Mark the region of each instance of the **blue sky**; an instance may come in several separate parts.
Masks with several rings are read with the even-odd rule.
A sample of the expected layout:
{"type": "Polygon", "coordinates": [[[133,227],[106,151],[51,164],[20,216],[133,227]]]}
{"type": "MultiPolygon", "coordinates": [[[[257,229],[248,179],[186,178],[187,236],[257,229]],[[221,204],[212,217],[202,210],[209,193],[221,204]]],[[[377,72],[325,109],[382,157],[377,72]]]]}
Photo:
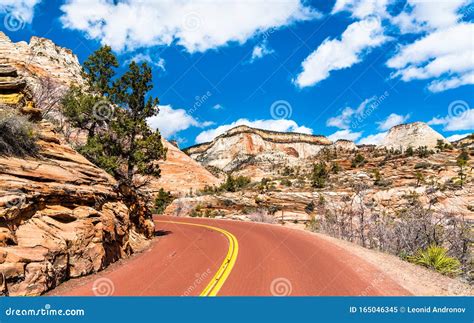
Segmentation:
{"type": "Polygon", "coordinates": [[[361,143],[377,143],[390,127],[403,122],[424,121],[450,139],[472,132],[474,126],[474,29],[474,2],[469,0],[430,1],[422,0],[356,0],[310,1],[287,0],[223,1],[212,0],[202,1],[97,1],[85,0],[55,1],[27,0],[0,0],[2,29],[13,41],[28,40],[33,35],[50,38],[58,45],[71,48],[82,62],[102,44],[110,44],[124,66],[132,59],[149,62],[153,68],[155,87],[152,94],[160,98],[161,113],[149,123],[159,128],[168,139],[175,139],[184,147],[209,140],[235,125],[242,124],[279,131],[292,131],[326,135],[331,139],[345,138],[361,143]]]}

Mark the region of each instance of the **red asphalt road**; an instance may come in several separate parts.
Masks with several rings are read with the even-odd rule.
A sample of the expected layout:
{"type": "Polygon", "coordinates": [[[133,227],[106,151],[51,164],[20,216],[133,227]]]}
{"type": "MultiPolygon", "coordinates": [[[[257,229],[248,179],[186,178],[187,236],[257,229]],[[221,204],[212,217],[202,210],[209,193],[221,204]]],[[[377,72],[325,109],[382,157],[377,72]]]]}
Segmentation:
{"type": "MultiPolygon", "coordinates": [[[[294,296],[340,295],[409,295],[408,291],[404,289],[370,264],[346,250],[310,233],[280,226],[245,222],[205,219],[168,217],[155,217],[156,221],[178,221],[204,224],[225,229],[236,236],[239,246],[238,258],[234,267],[218,295],[255,296],[287,295],[294,296]]],[[[92,295],[96,294],[129,295],[165,295],[169,296],[190,295],[199,295],[209,282],[223,262],[229,246],[227,238],[221,233],[201,227],[170,223],[157,222],[157,232],[162,235],[154,241],[152,247],[147,251],[110,269],[95,275],[67,282],[50,294],[57,295],[92,295]]]]}

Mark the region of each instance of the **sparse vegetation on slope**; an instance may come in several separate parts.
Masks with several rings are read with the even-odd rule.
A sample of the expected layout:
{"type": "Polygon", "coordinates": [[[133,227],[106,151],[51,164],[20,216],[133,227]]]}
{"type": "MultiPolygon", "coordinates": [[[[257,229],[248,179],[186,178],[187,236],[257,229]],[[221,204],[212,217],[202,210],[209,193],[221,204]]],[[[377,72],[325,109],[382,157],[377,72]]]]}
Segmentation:
{"type": "Polygon", "coordinates": [[[158,130],[152,130],[147,124],[146,119],[158,115],[158,99],[147,94],[153,88],[151,68],[145,63],[139,65],[132,61],[123,75],[113,80],[115,73],[114,68],[118,66],[117,60],[109,47],[105,46],[93,53],[84,64],[85,68],[84,74],[88,82],[89,87],[84,89],[72,88],[63,99],[64,113],[73,126],[88,132],[87,141],[77,149],[92,162],[107,171],[118,180],[120,192],[129,203],[136,203],[146,198],[139,189],[147,183],[147,176],[160,177],[159,165],[155,162],[166,157],[166,148],[162,146],[161,136],[158,130]]]}
{"type": "Polygon", "coordinates": [[[24,116],[19,115],[13,112],[11,112],[0,110],[0,155],[9,156],[19,156],[17,157],[33,156],[38,153],[38,147],[36,143],[37,137],[34,129],[34,125],[24,116]]]}
{"type": "Polygon", "coordinates": [[[444,248],[436,245],[430,245],[424,250],[419,250],[412,256],[408,258],[411,262],[436,270],[442,274],[450,276],[454,276],[458,275],[461,271],[461,263],[456,259],[447,255],[448,251],[444,248]]]}

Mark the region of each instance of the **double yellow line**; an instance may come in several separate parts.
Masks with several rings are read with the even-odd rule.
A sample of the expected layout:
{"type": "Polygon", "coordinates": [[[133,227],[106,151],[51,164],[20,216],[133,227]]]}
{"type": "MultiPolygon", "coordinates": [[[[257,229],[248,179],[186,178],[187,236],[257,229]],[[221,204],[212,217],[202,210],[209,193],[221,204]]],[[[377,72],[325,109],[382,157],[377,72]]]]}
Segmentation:
{"type": "Polygon", "coordinates": [[[157,221],[162,222],[195,226],[202,227],[219,232],[225,235],[229,242],[229,246],[227,254],[223,262],[213,277],[210,282],[201,293],[199,296],[216,296],[219,291],[220,290],[230,274],[235,264],[238,254],[238,243],[236,237],[231,233],[223,229],[212,226],[200,224],[184,222],[176,221],[157,221]]]}

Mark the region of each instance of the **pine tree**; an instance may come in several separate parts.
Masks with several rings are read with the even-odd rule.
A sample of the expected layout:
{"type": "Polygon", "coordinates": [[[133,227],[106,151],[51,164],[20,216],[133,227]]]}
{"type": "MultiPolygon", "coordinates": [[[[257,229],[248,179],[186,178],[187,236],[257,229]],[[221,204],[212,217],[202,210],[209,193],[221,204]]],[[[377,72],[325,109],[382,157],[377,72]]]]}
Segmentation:
{"type": "Polygon", "coordinates": [[[328,179],[329,175],[325,163],[321,161],[317,164],[314,165],[313,168],[311,175],[311,179],[312,187],[317,188],[321,188],[325,187],[326,183],[327,178],[328,179]]]}
{"type": "Polygon", "coordinates": [[[104,95],[109,95],[112,89],[110,83],[110,81],[115,74],[114,68],[118,68],[118,62],[110,47],[106,45],[102,47],[89,56],[87,60],[84,63],[84,74],[92,91],[104,95]]]}
{"type": "Polygon", "coordinates": [[[469,157],[468,153],[464,150],[458,156],[456,160],[456,162],[459,168],[459,170],[458,174],[460,178],[460,182],[461,188],[462,188],[466,179],[465,168],[469,159],[469,157]]]}
{"type": "Polygon", "coordinates": [[[76,127],[89,131],[87,143],[78,150],[90,160],[110,173],[118,180],[120,185],[125,185],[124,194],[130,193],[144,185],[146,181],[138,182],[138,175],[148,175],[158,177],[160,173],[156,160],[165,159],[166,151],[161,142],[161,136],[158,130],[152,130],[146,123],[147,118],[157,115],[159,111],[157,107],[159,100],[148,95],[149,91],[153,89],[151,68],[145,63],[139,66],[133,61],[129,66],[128,70],[120,77],[113,82],[111,78],[115,73],[113,69],[117,64],[116,59],[109,47],[105,46],[93,53],[84,64],[90,86],[98,92],[91,93],[81,90],[73,90],[68,93],[68,98],[64,103],[64,110],[67,117],[76,127]],[[103,108],[109,109],[104,113],[103,108]]]}

